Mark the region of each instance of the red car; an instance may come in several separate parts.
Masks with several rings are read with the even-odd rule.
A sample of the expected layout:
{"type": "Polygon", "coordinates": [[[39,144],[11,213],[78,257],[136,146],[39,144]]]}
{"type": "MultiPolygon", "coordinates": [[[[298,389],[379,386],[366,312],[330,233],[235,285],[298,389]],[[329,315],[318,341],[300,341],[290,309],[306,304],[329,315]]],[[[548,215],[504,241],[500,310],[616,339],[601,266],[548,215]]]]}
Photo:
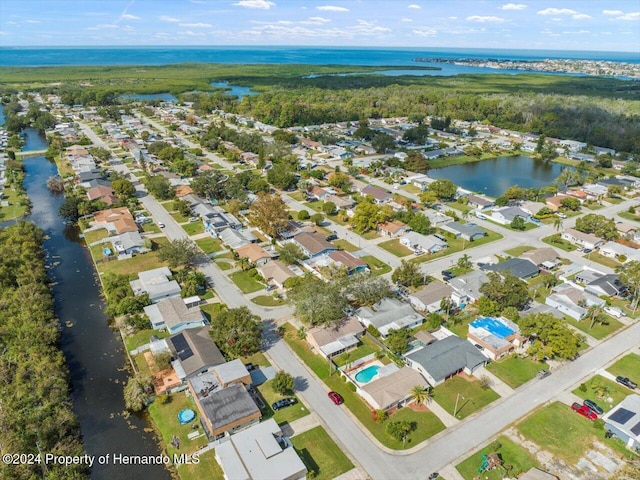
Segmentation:
{"type": "Polygon", "coordinates": [[[328,397],[332,400],[335,405],[341,405],[344,401],[340,394],[336,393],[338,392],[331,391],[328,393],[328,397]]]}
{"type": "Polygon", "coordinates": [[[589,408],[588,406],[579,404],[580,403],[573,403],[571,407],[572,409],[581,415],[593,421],[597,419],[598,415],[589,408]]]}

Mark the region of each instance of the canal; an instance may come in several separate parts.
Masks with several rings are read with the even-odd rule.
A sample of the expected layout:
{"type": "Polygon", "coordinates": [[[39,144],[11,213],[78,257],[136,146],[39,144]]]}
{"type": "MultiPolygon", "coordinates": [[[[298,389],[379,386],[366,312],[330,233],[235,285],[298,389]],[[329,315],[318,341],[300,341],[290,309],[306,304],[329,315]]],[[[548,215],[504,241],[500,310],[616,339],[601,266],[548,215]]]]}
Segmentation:
{"type": "MultiPolygon", "coordinates": [[[[25,160],[26,174],[24,185],[33,205],[29,219],[42,228],[47,236],[44,246],[48,257],[49,275],[52,282],[56,313],[62,327],[61,344],[70,372],[73,406],[81,428],[85,450],[90,455],[120,454],[130,456],[158,456],[160,452],[153,435],[147,431],[150,426],[145,418],[124,415],[123,387],[127,379],[126,360],[122,342],[118,333],[110,328],[101,295],[101,290],[90,254],[79,238],[77,227],[64,225],[57,213],[64,197],[50,193],[46,186],[47,179],[57,173],[55,165],[40,155],[25,160]]],[[[161,479],[168,480],[172,477],[162,465],[116,465],[111,461],[106,464],[93,466],[91,477],[98,480],[161,479]]],[[[33,129],[27,129],[24,152],[46,148],[46,140],[33,129]]]]}
{"type": "Polygon", "coordinates": [[[540,188],[550,185],[565,168],[571,168],[559,164],[533,159],[527,156],[519,155],[520,156],[502,157],[430,170],[428,175],[433,178],[449,179],[461,188],[495,197],[502,195],[509,187],[516,184],[523,188],[540,188]]]}

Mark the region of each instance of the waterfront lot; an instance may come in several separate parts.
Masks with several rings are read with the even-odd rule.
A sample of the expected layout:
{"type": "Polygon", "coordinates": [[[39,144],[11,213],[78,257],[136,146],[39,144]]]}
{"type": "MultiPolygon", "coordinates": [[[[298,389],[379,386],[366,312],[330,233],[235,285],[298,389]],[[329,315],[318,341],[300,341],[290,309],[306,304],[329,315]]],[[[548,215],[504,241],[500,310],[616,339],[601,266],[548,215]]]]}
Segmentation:
{"type": "Polygon", "coordinates": [[[322,427],[319,426],[295,436],[291,440],[296,451],[309,471],[313,473],[313,478],[317,480],[331,480],[350,470],[354,467],[350,461],[322,427]]]}
{"type": "Polygon", "coordinates": [[[185,464],[177,468],[181,480],[200,480],[204,478],[211,480],[224,480],[224,474],[222,469],[215,459],[215,450],[210,450],[199,456],[199,464],[185,464]]]}

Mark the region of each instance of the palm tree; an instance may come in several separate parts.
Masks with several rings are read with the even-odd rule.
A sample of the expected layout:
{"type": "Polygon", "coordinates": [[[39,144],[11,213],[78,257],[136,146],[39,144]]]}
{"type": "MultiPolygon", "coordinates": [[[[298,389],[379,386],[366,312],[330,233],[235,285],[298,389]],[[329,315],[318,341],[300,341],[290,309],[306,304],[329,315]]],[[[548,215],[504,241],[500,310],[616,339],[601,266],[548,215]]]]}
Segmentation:
{"type": "Polygon", "coordinates": [[[432,387],[427,387],[420,385],[416,385],[410,391],[412,398],[417,405],[420,405],[425,403],[429,403],[433,398],[432,391],[432,387]]]}
{"type": "Polygon", "coordinates": [[[237,260],[242,271],[246,271],[249,266],[249,261],[247,258],[243,257],[242,257],[237,260]]]}
{"type": "Polygon", "coordinates": [[[595,324],[598,320],[601,324],[604,321],[599,318],[603,314],[603,310],[602,306],[598,305],[593,305],[589,307],[587,315],[587,317],[591,320],[590,327],[588,328],[592,329],[595,324]]]}
{"type": "Polygon", "coordinates": [[[554,229],[557,231],[561,230],[563,226],[563,222],[562,218],[558,217],[557,216],[554,220],[553,225],[554,229]]]}

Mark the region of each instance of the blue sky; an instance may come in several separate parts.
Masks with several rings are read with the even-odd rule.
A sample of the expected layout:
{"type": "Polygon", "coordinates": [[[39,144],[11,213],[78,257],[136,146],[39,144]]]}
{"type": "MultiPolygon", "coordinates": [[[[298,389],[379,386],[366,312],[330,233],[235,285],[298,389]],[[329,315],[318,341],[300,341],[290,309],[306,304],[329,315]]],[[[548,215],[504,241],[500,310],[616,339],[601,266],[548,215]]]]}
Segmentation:
{"type": "Polygon", "coordinates": [[[72,46],[203,45],[207,46],[240,45],[394,46],[555,49],[562,50],[640,51],[640,0],[533,0],[496,1],[492,0],[134,0],[0,0],[0,46],[72,46]]]}

